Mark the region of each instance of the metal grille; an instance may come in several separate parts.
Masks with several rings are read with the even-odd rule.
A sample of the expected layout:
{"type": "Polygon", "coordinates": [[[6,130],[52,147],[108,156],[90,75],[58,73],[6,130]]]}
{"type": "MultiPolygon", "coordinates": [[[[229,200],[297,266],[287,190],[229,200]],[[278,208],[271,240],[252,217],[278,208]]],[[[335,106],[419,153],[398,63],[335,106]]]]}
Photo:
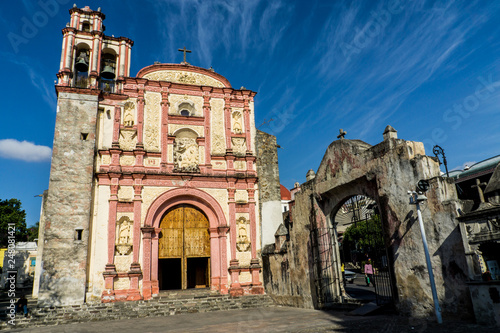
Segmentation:
{"type": "Polygon", "coordinates": [[[377,305],[386,305],[394,302],[392,276],[392,267],[391,262],[389,259],[387,248],[384,246],[382,230],[383,230],[382,221],[379,215],[366,216],[366,219],[371,226],[368,230],[367,236],[370,241],[369,243],[372,244],[365,249],[369,254],[373,263],[376,273],[373,275],[376,301],[377,305]]]}
{"type": "Polygon", "coordinates": [[[310,236],[312,248],[314,273],[317,298],[321,306],[328,306],[339,301],[340,291],[340,284],[338,268],[336,256],[334,254],[333,241],[334,237],[331,236],[335,233],[334,228],[319,228],[311,230],[310,236]]]}

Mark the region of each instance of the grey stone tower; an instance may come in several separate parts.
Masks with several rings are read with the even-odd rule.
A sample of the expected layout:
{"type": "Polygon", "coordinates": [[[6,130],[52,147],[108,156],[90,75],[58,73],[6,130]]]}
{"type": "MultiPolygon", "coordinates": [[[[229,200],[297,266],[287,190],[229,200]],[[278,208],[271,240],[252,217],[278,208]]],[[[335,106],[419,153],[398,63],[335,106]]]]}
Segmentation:
{"type": "Polygon", "coordinates": [[[43,306],[80,304],[85,302],[86,285],[87,281],[90,223],[93,202],[92,185],[94,177],[94,161],[96,154],[96,127],[99,109],[99,96],[104,93],[120,93],[123,77],[129,76],[130,49],[133,42],[123,37],[108,37],[103,34],[104,28],[102,22],[105,17],[99,10],[94,11],[87,7],[81,9],[74,7],[70,10],[71,20],[63,30],[63,46],[56,90],[58,96],[57,111],[49,186],[46,204],[43,212],[45,224],[41,231],[44,240],[40,275],[38,302],[43,306]]]}

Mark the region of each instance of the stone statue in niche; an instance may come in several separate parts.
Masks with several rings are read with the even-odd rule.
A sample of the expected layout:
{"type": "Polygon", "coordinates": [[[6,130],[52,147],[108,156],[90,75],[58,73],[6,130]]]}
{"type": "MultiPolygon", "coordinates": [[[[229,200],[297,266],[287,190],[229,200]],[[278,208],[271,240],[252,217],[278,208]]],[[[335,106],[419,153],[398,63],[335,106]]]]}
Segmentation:
{"type": "Polygon", "coordinates": [[[124,106],[124,126],[127,127],[132,127],[134,124],[134,113],[133,111],[135,107],[133,102],[126,102],[124,106]]]}
{"type": "Polygon", "coordinates": [[[126,255],[131,253],[132,247],[132,232],[133,222],[127,216],[123,216],[117,223],[117,233],[116,248],[116,252],[121,255],[126,255]]]}
{"type": "Polygon", "coordinates": [[[240,217],[237,221],[238,238],[237,243],[237,248],[239,252],[245,252],[250,250],[251,242],[249,241],[248,234],[247,226],[249,222],[244,217],[240,217]]]}
{"type": "Polygon", "coordinates": [[[242,117],[240,112],[234,112],[232,116],[233,118],[233,132],[237,134],[241,134],[242,132],[242,117]]]}
{"type": "Polygon", "coordinates": [[[196,138],[184,137],[176,137],[174,144],[173,155],[174,153],[174,172],[199,172],[199,152],[198,145],[196,142],[196,138]]]}

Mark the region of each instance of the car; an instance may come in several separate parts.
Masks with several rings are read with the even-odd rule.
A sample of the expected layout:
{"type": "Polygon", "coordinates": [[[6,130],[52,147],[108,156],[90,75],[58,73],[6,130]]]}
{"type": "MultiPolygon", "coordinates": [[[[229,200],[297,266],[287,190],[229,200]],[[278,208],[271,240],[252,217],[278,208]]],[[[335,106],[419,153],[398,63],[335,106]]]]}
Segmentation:
{"type": "Polygon", "coordinates": [[[349,282],[349,283],[353,284],[356,277],[356,273],[352,271],[346,270],[344,272],[344,278],[345,282],[349,282]]]}

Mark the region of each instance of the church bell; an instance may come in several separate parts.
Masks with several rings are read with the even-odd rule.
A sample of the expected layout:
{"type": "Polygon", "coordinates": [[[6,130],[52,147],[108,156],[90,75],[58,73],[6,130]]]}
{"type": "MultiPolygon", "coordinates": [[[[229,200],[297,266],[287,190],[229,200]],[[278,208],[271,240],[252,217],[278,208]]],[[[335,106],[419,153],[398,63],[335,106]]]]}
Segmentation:
{"type": "Polygon", "coordinates": [[[108,62],[104,65],[102,72],[101,70],[101,77],[102,77],[106,79],[114,79],[115,77],[115,70],[113,66],[108,62]]]}
{"type": "Polygon", "coordinates": [[[80,72],[87,72],[88,70],[89,65],[88,64],[88,58],[85,52],[81,52],[76,61],[75,66],[76,70],[80,72]]]}

